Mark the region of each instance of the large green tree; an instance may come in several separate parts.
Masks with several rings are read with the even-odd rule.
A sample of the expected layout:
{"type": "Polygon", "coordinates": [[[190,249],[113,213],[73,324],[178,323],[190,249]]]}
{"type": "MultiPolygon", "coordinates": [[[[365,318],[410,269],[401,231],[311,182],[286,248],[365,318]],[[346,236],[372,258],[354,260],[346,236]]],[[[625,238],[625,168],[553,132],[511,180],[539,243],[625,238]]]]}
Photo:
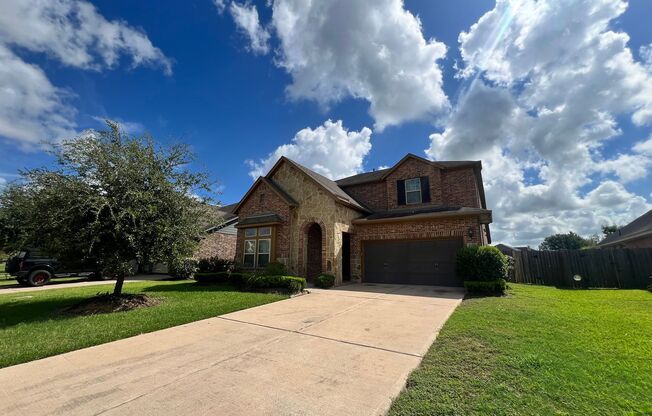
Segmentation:
{"type": "Polygon", "coordinates": [[[539,247],[540,250],[564,250],[562,249],[575,250],[593,247],[597,244],[598,236],[592,236],[586,239],[579,235],[573,232],[570,232],[566,234],[556,234],[546,237],[539,247]]]}
{"type": "Polygon", "coordinates": [[[20,180],[5,187],[0,193],[0,243],[7,249],[16,249],[28,245],[38,247],[61,259],[74,258],[97,259],[103,273],[116,278],[114,295],[121,295],[124,277],[128,274],[130,261],[136,260],[140,263],[173,262],[192,255],[203,232],[202,226],[212,211],[204,201],[195,196],[198,192],[211,193],[207,174],[192,172],[187,168],[193,157],[187,145],[181,144],[165,147],[156,145],[151,137],[129,137],[115,123],[107,122],[109,128],[103,131],[88,133],[52,146],[57,166],[52,169],[35,169],[22,172],[20,180]]]}

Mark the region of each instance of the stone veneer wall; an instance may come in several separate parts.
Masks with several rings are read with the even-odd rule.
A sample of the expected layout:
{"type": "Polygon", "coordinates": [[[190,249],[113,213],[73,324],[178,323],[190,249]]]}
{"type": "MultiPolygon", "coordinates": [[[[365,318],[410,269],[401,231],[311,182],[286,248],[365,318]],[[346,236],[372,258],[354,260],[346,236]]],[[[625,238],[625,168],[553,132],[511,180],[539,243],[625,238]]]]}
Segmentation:
{"type": "MultiPolygon", "coordinates": [[[[290,230],[292,226],[292,209],[271,187],[262,181],[252,193],[242,206],[238,209],[239,222],[249,217],[266,213],[274,213],[280,216],[284,223],[274,227],[275,238],[274,249],[275,258],[271,259],[287,264],[289,260],[291,247],[290,234],[290,230]]],[[[238,228],[235,261],[241,263],[243,259],[244,241],[244,230],[238,228]]]]}
{"type": "Polygon", "coordinates": [[[271,179],[295,199],[300,204],[293,212],[293,225],[290,231],[290,240],[292,244],[290,248],[289,268],[294,272],[302,276],[306,274],[307,247],[306,234],[307,227],[312,223],[318,223],[322,228],[322,271],[334,274],[336,278],[336,283],[341,283],[342,277],[341,258],[342,232],[350,230],[351,226],[351,220],[363,216],[360,212],[338,203],[309,177],[288,163],[283,163],[274,173],[271,179]]]}
{"type": "Polygon", "coordinates": [[[199,259],[212,257],[216,256],[221,259],[229,260],[233,261],[235,259],[236,251],[237,236],[232,234],[224,234],[217,232],[209,234],[200,241],[198,249],[194,257],[199,259]]]}
{"type": "Polygon", "coordinates": [[[362,279],[362,245],[364,241],[371,240],[423,239],[434,238],[462,238],[465,245],[474,244],[483,245],[481,225],[477,217],[459,217],[461,218],[437,219],[418,221],[408,221],[364,224],[366,225],[355,224],[351,240],[351,269],[352,279],[358,280],[362,279]],[[475,230],[473,238],[468,237],[468,228],[475,230]]]}

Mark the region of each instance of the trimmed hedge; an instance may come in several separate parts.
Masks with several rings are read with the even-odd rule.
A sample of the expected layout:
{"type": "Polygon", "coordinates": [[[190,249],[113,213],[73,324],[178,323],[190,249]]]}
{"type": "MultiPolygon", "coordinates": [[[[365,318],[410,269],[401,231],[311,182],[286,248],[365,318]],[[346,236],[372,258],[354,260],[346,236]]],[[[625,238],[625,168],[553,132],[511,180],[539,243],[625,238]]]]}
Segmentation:
{"type": "Polygon", "coordinates": [[[280,276],[258,275],[249,275],[244,278],[245,287],[250,290],[253,289],[277,289],[284,290],[290,293],[296,293],[300,292],[306,288],[306,281],[304,278],[292,276],[280,276]]]}
{"type": "Polygon", "coordinates": [[[468,293],[484,293],[499,294],[503,294],[507,287],[507,281],[504,279],[498,279],[491,281],[464,281],[464,286],[468,293]]]}
{"type": "Polygon", "coordinates": [[[306,288],[306,280],[300,277],[279,275],[273,276],[263,275],[259,275],[248,273],[226,272],[220,272],[216,273],[195,273],[194,277],[197,282],[201,284],[222,284],[227,283],[242,291],[255,290],[277,290],[287,292],[291,294],[300,292],[306,288]]]}
{"type": "Polygon", "coordinates": [[[264,272],[262,274],[269,276],[282,276],[287,274],[287,270],[285,265],[283,263],[277,262],[271,262],[266,265],[264,272]]]}
{"type": "Polygon", "coordinates": [[[321,274],[315,278],[314,281],[314,285],[319,288],[329,288],[333,286],[335,281],[335,276],[334,276],[330,274],[321,274]]]}
{"type": "Polygon", "coordinates": [[[229,260],[221,259],[216,256],[205,258],[200,258],[197,264],[198,272],[203,273],[210,273],[227,272],[232,270],[234,266],[234,262],[229,260]]]}
{"type": "Polygon", "coordinates": [[[230,277],[230,273],[226,272],[199,272],[194,274],[194,278],[197,282],[201,283],[210,284],[216,284],[227,283],[230,277]]]}
{"type": "Polygon", "coordinates": [[[499,279],[506,279],[508,275],[508,269],[509,265],[508,258],[495,247],[489,246],[468,246],[459,250],[456,257],[456,272],[463,280],[480,281],[495,281],[499,279]]]}

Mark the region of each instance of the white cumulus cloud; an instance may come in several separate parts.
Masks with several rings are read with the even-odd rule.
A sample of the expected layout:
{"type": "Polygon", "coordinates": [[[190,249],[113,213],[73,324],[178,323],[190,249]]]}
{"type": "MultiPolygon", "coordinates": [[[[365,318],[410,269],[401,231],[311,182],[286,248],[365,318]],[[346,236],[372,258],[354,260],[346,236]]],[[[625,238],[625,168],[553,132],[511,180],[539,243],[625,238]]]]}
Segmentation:
{"type": "Polygon", "coordinates": [[[331,179],[336,179],[360,173],[363,169],[363,162],[365,157],[371,149],[370,137],[372,133],[369,128],[364,127],[359,131],[349,131],[343,125],[341,120],[334,122],[328,119],[324,124],[314,129],[308,127],[297,132],[291,142],[280,146],[266,158],[257,162],[247,161],[251,167],[250,176],[255,179],[266,174],[281,156],[285,156],[331,179]]]}
{"type": "MultiPolygon", "coordinates": [[[[442,72],[438,61],[445,57],[447,49],[443,42],[424,38],[420,20],[405,8],[402,0],[362,0],[353,2],[346,0],[307,1],[303,0],[270,0],[266,3],[272,8],[272,18],[267,26],[261,24],[256,6],[231,2],[230,9],[237,26],[249,39],[251,52],[261,54],[268,53],[271,35],[275,35],[279,45],[274,57],[274,62],[292,76],[292,82],[287,88],[289,99],[314,101],[325,108],[345,98],[365,99],[370,105],[369,112],[375,121],[375,128],[380,132],[386,127],[416,120],[436,121],[449,110],[449,101],[442,87],[442,72]]],[[[226,1],[215,1],[219,11],[226,1]]]]}
{"type": "Polygon", "coordinates": [[[268,44],[270,36],[269,32],[261,25],[257,9],[254,5],[241,5],[235,2],[232,2],[229,9],[235,23],[241,32],[245,34],[249,40],[250,50],[255,54],[266,54],[269,50],[268,44]]]}
{"type": "Polygon", "coordinates": [[[155,47],[144,32],[129,25],[123,21],[109,21],[102,16],[91,3],[80,0],[24,0],[18,1],[0,0],[0,136],[16,142],[26,148],[32,148],[40,141],[57,139],[75,134],[77,130],[74,119],[76,111],[70,101],[75,95],[63,88],[53,85],[41,67],[27,62],[17,54],[15,50],[28,50],[35,53],[41,53],[67,66],[88,70],[100,70],[117,66],[122,57],[130,58],[131,66],[160,66],[166,74],[171,74],[173,62],[155,47]]]}
{"type": "Polygon", "coordinates": [[[634,124],[647,127],[652,121],[652,76],[641,62],[635,60],[628,46],[628,34],[612,30],[611,23],[625,11],[627,4],[619,0],[590,0],[560,3],[552,0],[497,0],[495,7],[459,36],[463,65],[458,74],[465,81],[465,89],[444,130],[431,136],[431,146],[425,151],[430,158],[477,158],[483,160],[488,203],[495,211],[494,236],[497,241],[537,245],[547,234],[572,230],[586,235],[599,232],[599,225],[607,223],[625,223],[650,208],[645,198],[627,190],[623,184],[647,176],[651,164],[646,141],[612,159],[606,159],[601,148],[607,140],[619,140],[618,117],[629,116],[634,124]],[[613,173],[619,181],[598,176],[613,173]]]}
{"type": "Polygon", "coordinates": [[[276,0],[273,4],[272,22],[280,42],[280,51],[276,62],[291,75],[293,80],[287,91],[291,98],[314,100],[325,106],[347,97],[362,98],[370,103],[370,113],[378,130],[412,120],[431,120],[448,109],[448,99],[442,88],[442,71],[437,62],[446,55],[446,46],[437,40],[424,38],[419,19],[407,10],[401,0],[369,0],[352,2],[347,0],[315,1],[293,0],[276,0]]]}

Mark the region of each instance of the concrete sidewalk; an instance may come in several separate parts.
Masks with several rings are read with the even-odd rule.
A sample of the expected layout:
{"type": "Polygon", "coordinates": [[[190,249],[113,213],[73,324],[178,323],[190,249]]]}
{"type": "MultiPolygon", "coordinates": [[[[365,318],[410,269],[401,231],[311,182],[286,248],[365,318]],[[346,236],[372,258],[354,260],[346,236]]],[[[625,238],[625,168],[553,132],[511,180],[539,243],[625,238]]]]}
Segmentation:
{"type": "MultiPolygon", "coordinates": [[[[16,285],[0,287],[0,295],[5,294],[26,292],[29,291],[37,291],[59,289],[78,287],[101,285],[115,285],[115,280],[93,281],[86,280],[82,277],[79,278],[83,281],[66,282],[54,279],[49,283],[43,286],[37,287],[27,287],[16,284],[16,285]]],[[[168,275],[158,274],[145,274],[126,277],[125,282],[151,281],[162,280],[172,278],[168,275]]]]}
{"type": "Polygon", "coordinates": [[[311,294],[52,357],[0,370],[0,414],[5,415],[198,415],[376,415],[385,413],[393,399],[401,390],[409,373],[417,366],[443,324],[463,298],[463,292],[447,288],[359,284],[328,290],[313,289],[311,294]]]}

